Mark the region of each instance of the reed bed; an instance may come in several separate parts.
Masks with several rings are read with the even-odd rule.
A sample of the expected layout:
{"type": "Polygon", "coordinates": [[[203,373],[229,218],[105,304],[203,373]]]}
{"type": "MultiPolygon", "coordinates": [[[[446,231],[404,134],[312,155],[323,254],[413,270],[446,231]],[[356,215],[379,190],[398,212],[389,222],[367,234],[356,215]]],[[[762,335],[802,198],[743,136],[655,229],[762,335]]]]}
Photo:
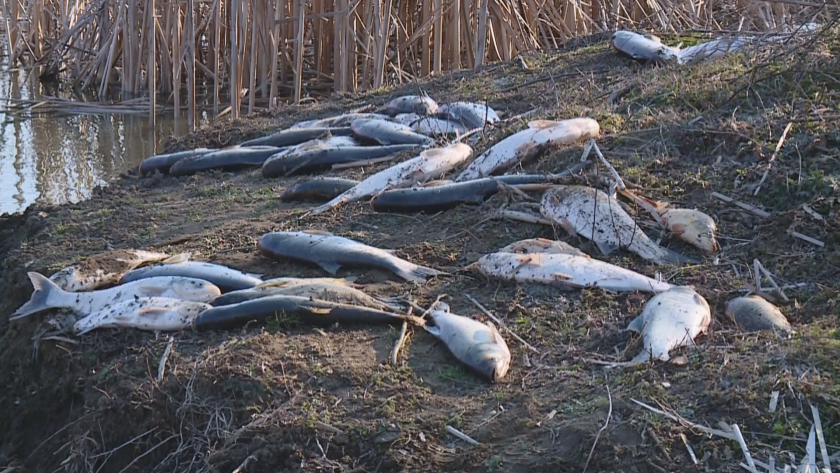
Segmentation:
{"type": "Polygon", "coordinates": [[[402,83],[446,71],[480,67],[490,61],[509,60],[524,52],[556,49],[571,38],[621,28],[675,32],[688,28],[711,30],[736,27],[753,31],[774,31],[790,23],[791,17],[818,11],[825,5],[793,0],[293,0],[0,0],[11,61],[36,68],[42,77],[61,75],[71,80],[75,88],[105,97],[120,91],[122,100],[142,95],[152,119],[160,110],[158,100],[170,105],[176,118],[186,116],[192,130],[195,124],[197,95],[234,118],[264,108],[274,108],[280,99],[300,103],[309,93],[356,92],[402,83]]]}

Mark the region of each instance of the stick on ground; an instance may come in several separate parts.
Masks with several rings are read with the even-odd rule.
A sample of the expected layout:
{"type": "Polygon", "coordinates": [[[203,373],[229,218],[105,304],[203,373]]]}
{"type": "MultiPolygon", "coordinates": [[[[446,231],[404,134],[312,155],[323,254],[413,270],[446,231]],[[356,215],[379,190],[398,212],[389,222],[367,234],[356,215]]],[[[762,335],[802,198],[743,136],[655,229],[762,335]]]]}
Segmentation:
{"type": "Polygon", "coordinates": [[[537,349],[525,341],[507,327],[501,320],[496,317],[487,309],[481,304],[471,296],[468,294],[463,294],[467,298],[486,315],[490,318],[506,331],[513,337],[520,342],[527,348],[532,351],[538,354],[541,353],[537,349]]]}
{"type": "Polygon", "coordinates": [[[773,163],[780,151],[791,128],[793,123],[789,122],[784,130],[775,150],[768,163],[767,168],[761,178],[755,191],[753,195],[757,196],[763,184],[767,178],[769,173],[772,168],[773,163]]]}
{"type": "MultiPolygon", "coordinates": [[[[398,355],[401,348],[405,340],[408,324],[406,321],[403,321],[401,331],[395,344],[391,358],[391,364],[395,366],[397,365],[398,355]]],[[[413,308],[409,308],[409,315],[410,315],[413,308]]]]}

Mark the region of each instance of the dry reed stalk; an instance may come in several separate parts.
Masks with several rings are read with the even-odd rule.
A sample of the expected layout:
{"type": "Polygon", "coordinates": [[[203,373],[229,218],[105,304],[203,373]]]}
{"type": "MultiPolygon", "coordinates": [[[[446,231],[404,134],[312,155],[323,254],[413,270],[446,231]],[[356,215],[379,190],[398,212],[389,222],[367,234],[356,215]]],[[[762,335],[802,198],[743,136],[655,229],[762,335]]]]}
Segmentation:
{"type": "Polygon", "coordinates": [[[155,56],[157,51],[156,42],[156,35],[155,0],[149,0],[149,14],[151,17],[149,29],[152,30],[148,33],[149,43],[149,56],[147,68],[149,99],[149,117],[153,129],[155,125],[156,105],[156,82],[157,68],[155,56]]]}
{"type": "Polygon", "coordinates": [[[239,119],[239,89],[237,88],[238,82],[238,18],[240,14],[239,0],[231,0],[230,5],[230,83],[229,81],[231,117],[234,119],[239,119]]]}
{"type": "Polygon", "coordinates": [[[488,4],[489,0],[480,0],[478,31],[476,38],[475,57],[474,69],[478,69],[483,63],[485,55],[485,48],[487,37],[487,28],[488,12],[489,8],[488,4]]]}
{"type": "Polygon", "coordinates": [[[281,19],[280,15],[282,12],[283,4],[282,0],[275,0],[274,7],[274,11],[271,16],[275,21],[271,34],[271,45],[272,49],[271,60],[271,67],[270,92],[269,97],[270,107],[273,108],[277,96],[278,88],[278,73],[277,69],[279,44],[280,40],[280,25],[276,21],[281,19]]]}
{"type": "Polygon", "coordinates": [[[295,79],[294,88],[294,104],[296,105],[300,103],[302,91],[303,61],[303,47],[305,27],[306,0],[298,0],[296,4],[297,20],[297,28],[295,38],[295,68],[294,75],[295,79]]]}
{"type": "Polygon", "coordinates": [[[213,99],[213,107],[214,113],[218,113],[219,103],[220,76],[221,70],[221,55],[222,51],[221,36],[222,2],[217,0],[213,7],[214,25],[213,43],[214,59],[213,99]]]}
{"type": "Polygon", "coordinates": [[[188,126],[190,133],[195,130],[196,107],[195,86],[196,88],[195,80],[196,58],[195,47],[196,43],[194,14],[195,10],[194,0],[187,0],[187,16],[186,20],[189,31],[187,38],[188,43],[187,48],[188,53],[187,58],[187,84],[188,106],[188,126]]]}
{"type": "Polygon", "coordinates": [[[257,49],[256,37],[257,28],[253,21],[257,18],[258,1],[253,1],[251,4],[251,16],[252,20],[250,24],[251,35],[250,48],[249,80],[248,105],[248,115],[254,114],[253,112],[256,96],[257,55],[256,53],[257,49]]]}

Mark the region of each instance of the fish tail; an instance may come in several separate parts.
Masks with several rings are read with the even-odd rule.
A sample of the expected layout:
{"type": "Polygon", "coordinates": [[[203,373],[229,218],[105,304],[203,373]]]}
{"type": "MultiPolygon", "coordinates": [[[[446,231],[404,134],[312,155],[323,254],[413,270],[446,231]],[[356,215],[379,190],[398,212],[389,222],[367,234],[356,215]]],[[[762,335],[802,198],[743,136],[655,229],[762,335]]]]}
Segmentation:
{"type": "Polygon", "coordinates": [[[411,265],[413,266],[407,269],[399,268],[397,274],[401,277],[409,281],[417,283],[424,283],[429,277],[433,276],[446,275],[447,273],[431,268],[417,265],[411,265]]]}
{"type": "Polygon", "coordinates": [[[683,264],[688,263],[695,264],[699,262],[692,258],[688,257],[669,249],[664,247],[660,247],[659,256],[657,259],[659,263],[666,263],[683,264]]]}
{"type": "Polygon", "coordinates": [[[27,272],[34,289],[30,299],[14,313],[10,316],[9,320],[14,320],[19,319],[34,313],[54,307],[50,302],[51,295],[57,295],[64,292],[58,285],[46,277],[36,272],[27,272]]]}

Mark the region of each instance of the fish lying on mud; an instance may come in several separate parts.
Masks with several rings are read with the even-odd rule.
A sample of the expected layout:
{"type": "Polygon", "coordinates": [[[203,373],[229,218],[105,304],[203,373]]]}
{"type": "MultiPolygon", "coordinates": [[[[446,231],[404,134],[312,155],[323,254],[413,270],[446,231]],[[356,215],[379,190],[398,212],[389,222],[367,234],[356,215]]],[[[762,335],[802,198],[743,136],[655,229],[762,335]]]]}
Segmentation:
{"type": "Polygon", "coordinates": [[[228,171],[251,167],[262,166],[266,159],[282,150],[282,148],[271,146],[256,146],[246,147],[234,146],[199,156],[183,159],[175,163],[170,169],[170,174],[174,176],[186,176],[213,169],[219,169],[228,171]]]}
{"type": "Polygon", "coordinates": [[[469,159],[472,154],[472,147],[463,143],[454,143],[445,147],[424,150],[419,156],[405,161],[372,175],[357,185],[326,203],[309,210],[310,215],[319,214],[333,207],[346,203],[356,201],[389,189],[405,187],[417,183],[435,179],[469,159]]]}
{"type": "Polygon", "coordinates": [[[402,144],[425,145],[430,145],[435,141],[427,136],[414,132],[411,127],[396,122],[374,119],[360,119],[354,121],[351,125],[354,135],[360,138],[376,142],[382,145],[398,145],[402,144]]]}
{"type": "Polygon", "coordinates": [[[693,262],[694,261],[657,244],[642,231],[633,219],[620,205],[617,200],[609,196],[604,192],[591,187],[572,185],[559,185],[545,192],[540,207],[541,214],[547,219],[558,224],[573,236],[579,235],[594,242],[605,256],[619,249],[626,249],[650,261],[660,264],[693,262]]]}
{"type": "Polygon", "coordinates": [[[624,30],[620,30],[615,32],[612,36],[611,41],[611,45],[619,52],[637,60],[654,63],[675,63],[679,61],[679,49],[662,44],[658,37],[650,35],[646,35],[624,30]]]}
{"type": "Polygon", "coordinates": [[[355,288],[361,288],[365,286],[354,282],[358,277],[352,276],[344,278],[329,278],[325,277],[317,278],[307,278],[285,277],[267,279],[263,282],[265,284],[281,282],[288,286],[299,284],[306,284],[319,283],[335,285],[340,285],[355,288]]]}
{"type": "Polygon", "coordinates": [[[527,128],[505,138],[480,155],[459,175],[455,179],[456,183],[488,176],[534,158],[553,146],[563,145],[598,137],[600,132],[599,124],[591,118],[575,118],[561,121],[537,120],[529,122],[527,128]]]}
{"type": "Polygon", "coordinates": [[[589,164],[589,162],[575,164],[568,170],[558,174],[548,175],[527,174],[523,175],[508,175],[484,178],[454,183],[436,183],[432,185],[391,190],[379,193],[370,202],[372,210],[379,212],[436,212],[450,209],[462,205],[479,205],[500,191],[506,185],[515,185],[554,182],[572,176],[589,164]]]}
{"type": "Polygon", "coordinates": [[[498,250],[497,253],[506,253],[527,254],[534,253],[557,254],[566,254],[588,258],[591,258],[588,254],[565,242],[546,239],[544,238],[535,238],[522,240],[512,243],[498,250]]]}
{"type": "Polygon", "coordinates": [[[742,37],[724,38],[720,38],[681,49],[677,53],[680,65],[720,57],[727,54],[739,51],[751,41],[746,37],[742,37]]]}
{"type": "Polygon", "coordinates": [[[433,115],[438,112],[439,106],[432,98],[426,95],[406,95],[400,97],[394,98],[381,108],[377,112],[390,116],[394,116],[399,114],[414,113],[423,116],[428,116],[433,115]]]}
{"type": "Polygon", "coordinates": [[[433,325],[425,324],[423,328],[444,343],[455,358],[489,381],[498,383],[507,373],[511,363],[511,354],[505,341],[495,326],[492,322],[482,323],[469,318],[451,313],[448,305],[439,301],[429,314],[433,325]]]}
{"type": "Polygon", "coordinates": [[[342,127],[340,128],[304,128],[283,130],[266,136],[249,140],[239,144],[240,147],[264,146],[285,147],[301,144],[311,140],[316,139],[326,134],[333,136],[352,136],[352,130],[348,127],[342,127]]]}
{"type": "Polygon", "coordinates": [[[670,232],[677,238],[698,248],[707,253],[715,253],[719,248],[716,239],[717,228],[714,219],[708,215],[696,209],[684,209],[668,208],[668,204],[643,197],[625,190],[619,192],[633,201],[639,204],[661,222],[661,226],[670,232]]]}
{"type": "Polygon", "coordinates": [[[43,310],[55,308],[67,308],[77,314],[85,316],[98,311],[109,305],[141,297],[160,297],[197,302],[208,302],[221,294],[219,288],[207,281],[198,279],[178,277],[157,277],[140,280],[107,289],[84,292],[67,292],[41,274],[29,271],[28,275],[35,290],[29,301],[20,307],[8,320],[15,320],[43,310]]]}
{"type": "Polygon", "coordinates": [[[373,297],[355,288],[346,285],[321,282],[288,282],[276,281],[263,283],[253,288],[230,292],[215,298],[208,303],[214,306],[228,305],[274,295],[284,295],[304,297],[345,304],[365,306],[383,310],[402,310],[401,306],[388,303],[373,297]]]}
{"type": "Polygon", "coordinates": [[[183,159],[202,156],[211,152],[217,151],[217,148],[197,148],[197,149],[172,153],[155,155],[147,158],[142,161],[139,167],[139,171],[141,175],[147,175],[158,171],[164,174],[168,174],[172,165],[183,159]]]}
{"type": "Polygon", "coordinates": [[[372,247],[356,241],[321,231],[300,231],[296,232],[270,232],[262,236],[258,243],[258,248],[263,254],[275,258],[285,258],[313,263],[333,275],[342,266],[355,266],[375,268],[390,271],[408,281],[419,283],[425,282],[428,277],[447,274],[436,269],[420,266],[395,256],[392,251],[372,247]]]}
{"type": "Polygon", "coordinates": [[[358,185],[359,181],[341,178],[325,177],[318,177],[311,180],[300,182],[286,188],[279,198],[283,202],[296,201],[312,201],[323,202],[328,201],[334,198],[353,187],[358,185]]]}
{"type": "Polygon", "coordinates": [[[459,101],[440,105],[436,114],[436,116],[462,125],[468,129],[472,129],[484,127],[485,125],[499,122],[500,118],[496,112],[489,105],[459,101]]]}
{"type": "Polygon", "coordinates": [[[306,121],[297,123],[286,130],[294,130],[310,128],[342,128],[349,127],[354,120],[361,119],[369,119],[392,120],[391,116],[377,113],[347,113],[336,116],[320,119],[306,121]]]}
{"type": "Polygon", "coordinates": [[[457,122],[435,117],[423,117],[413,122],[410,127],[414,132],[425,136],[433,137],[442,136],[461,135],[470,130],[467,127],[457,122]]]}
{"type": "Polygon", "coordinates": [[[164,263],[147,266],[127,272],[122,278],[123,283],[159,276],[176,276],[200,279],[208,281],[216,285],[223,293],[235,290],[250,288],[265,282],[256,275],[249,274],[221,265],[204,262],[189,261],[178,263],[164,263]]]}
{"type": "Polygon", "coordinates": [[[326,169],[335,164],[357,162],[389,156],[397,157],[399,153],[417,148],[417,145],[409,144],[382,146],[337,146],[326,144],[305,149],[297,150],[271,157],[263,164],[262,173],[264,177],[269,178],[294,175],[300,173],[326,169]]]}
{"type": "Polygon", "coordinates": [[[146,264],[163,262],[172,263],[189,261],[190,253],[171,255],[164,253],[133,249],[124,250],[120,249],[94,255],[79,263],[68,266],[51,275],[49,279],[62,289],[69,292],[89,291],[118,283],[125,273],[146,264]]]}
{"type": "Polygon", "coordinates": [[[748,296],[738,297],[728,302],[724,313],[735,322],[739,326],[748,331],[774,331],[789,336],[792,332],[791,324],[778,307],[759,296],[754,294],[748,296]]]}
{"type": "Polygon", "coordinates": [[[647,277],[631,270],[589,257],[563,253],[504,253],[498,252],[485,255],[465,269],[475,269],[487,277],[517,282],[545,284],[559,289],[568,290],[596,287],[609,291],[639,291],[655,293],[669,290],[673,285],[647,277]]]}
{"type": "Polygon", "coordinates": [[[78,336],[96,329],[107,328],[134,328],[147,331],[178,331],[191,327],[194,319],[202,312],[212,308],[208,303],[189,301],[160,297],[144,297],[124,301],[111,305],[91,314],[75,323],[73,329],[78,336]]]}
{"type": "Polygon", "coordinates": [[[196,331],[225,330],[241,327],[249,322],[255,321],[259,323],[276,316],[280,318],[290,318],[297,322],[316,325],[345,324],[388,324],[406,321],[419,325],[423,325],[423,320],[418,317],[388,312],[363,306],[344,304],[296,296],[274,295],[230,305],[215,307],[201,313],[195,320],[193,325],[196,331]]]}

